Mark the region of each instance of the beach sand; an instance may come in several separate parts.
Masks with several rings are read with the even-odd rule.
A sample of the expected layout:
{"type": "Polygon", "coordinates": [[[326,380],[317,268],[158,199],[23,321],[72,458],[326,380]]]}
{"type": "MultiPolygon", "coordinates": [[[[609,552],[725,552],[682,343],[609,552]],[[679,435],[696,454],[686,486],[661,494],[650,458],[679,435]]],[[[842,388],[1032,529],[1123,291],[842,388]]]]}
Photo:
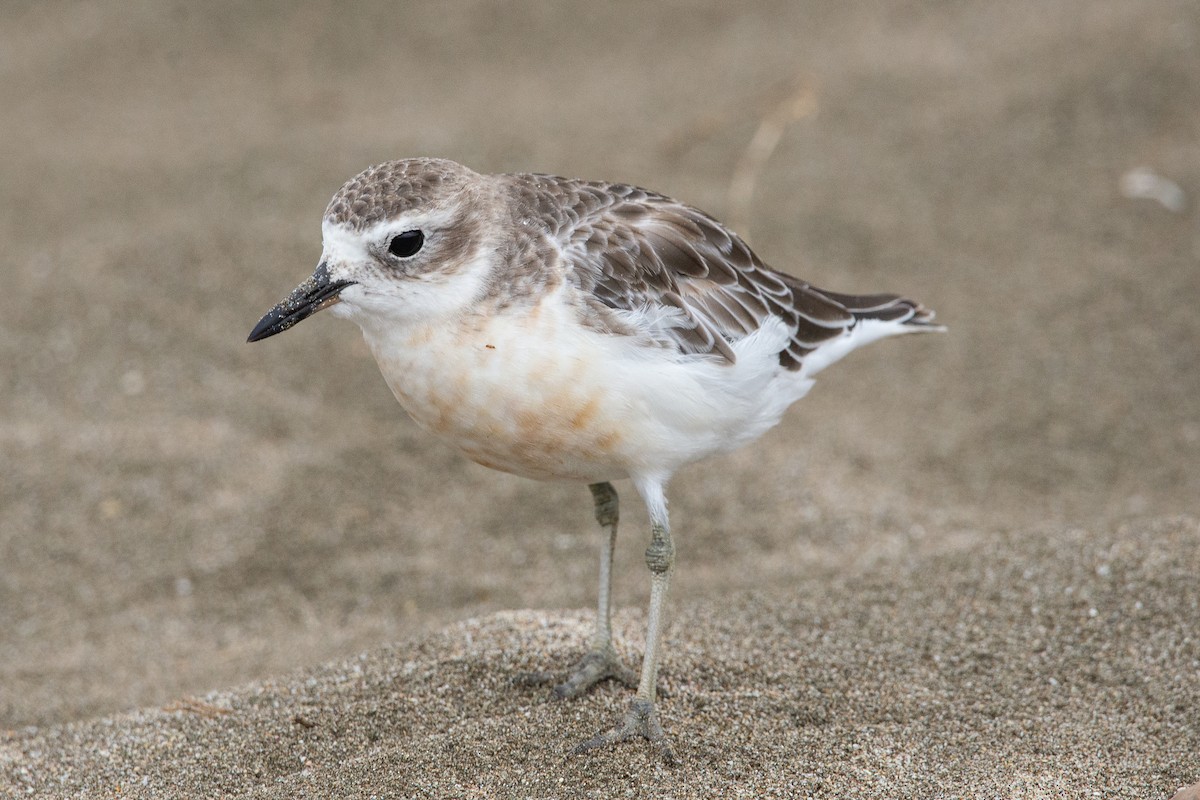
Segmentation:
{"type": "MultiPolygon", "coordinates": [[[[1200,780],[1200,313],[1200,12],[1189,2],[813,3],[355,5],[15,4],[0,10],[0,250],[4,260],[0,318],[0,797],[1165,797],[1200,780]],[[766,262],[835,291],[900,291],[936,309],[950,333],[878,343],[828,371],[776,429],[750,448],[682,470],[669,489],[678,557],[662,671],[662,718],[683,763],[669,769],[641,742],[569,758],[568,748],[619,718],[630,692],[608,684],[576,702],[556,702],[522,675],[565,671],[587,646],[600,536],[583,486],[529,482],[472,465],[410,423],[388,393],[355,327],[323,315],[260,345],[243,342],[254,322],[317,265],[322,209],[342,182],[368,164],[409,155],[444,155],[483,171],[537,171],[639,183],[736,221],[766,262]]],[[[618,484],[623,503],[615,588],[619,649],[636,665],[644,636],[646,515],[631,486],[618,484]]]]}

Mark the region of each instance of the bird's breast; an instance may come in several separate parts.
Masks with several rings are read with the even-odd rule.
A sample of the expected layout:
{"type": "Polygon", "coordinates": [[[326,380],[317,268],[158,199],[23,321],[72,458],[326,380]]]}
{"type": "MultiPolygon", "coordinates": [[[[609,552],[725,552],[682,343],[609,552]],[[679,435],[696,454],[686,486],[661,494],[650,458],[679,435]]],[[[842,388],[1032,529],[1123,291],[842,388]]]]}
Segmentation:
{"type": "Polygon", "coordinates": [[[606,379],[603,361],[564,313],[544,303],[519,312],[464,317],[448,325],[421,324],[366,336],[379,366],[395,397],[417,423],[433,432],[484,466],[539,479],[602,480],[624,476],[626,433],[619,422],[620,404],[606,379]]]}

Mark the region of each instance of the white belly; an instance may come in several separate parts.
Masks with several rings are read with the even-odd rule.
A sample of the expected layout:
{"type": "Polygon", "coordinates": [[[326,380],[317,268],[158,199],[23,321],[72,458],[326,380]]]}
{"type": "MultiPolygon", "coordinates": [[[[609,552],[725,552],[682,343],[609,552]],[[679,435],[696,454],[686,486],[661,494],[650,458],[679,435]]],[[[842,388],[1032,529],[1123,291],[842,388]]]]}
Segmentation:
{"type": "Polygon", "coordinates": [[[666,477],[682,464],[752,440],[776,422],[788,405],[808,388],[790,379],[787,398],[769,390],[781,375],[776,365],[732,366],[693,359],[683,362],[665,351],[633,344],[633,340],[580,327],[568,308],[549,298],[534,308],[492,316],[469,316],[451,325],[418,324],[392,328],[364,328],[365,337],[391,390],[412,418],[480,464],[527,477],[595,482],[635,475],[659,474],[666,477]]]}

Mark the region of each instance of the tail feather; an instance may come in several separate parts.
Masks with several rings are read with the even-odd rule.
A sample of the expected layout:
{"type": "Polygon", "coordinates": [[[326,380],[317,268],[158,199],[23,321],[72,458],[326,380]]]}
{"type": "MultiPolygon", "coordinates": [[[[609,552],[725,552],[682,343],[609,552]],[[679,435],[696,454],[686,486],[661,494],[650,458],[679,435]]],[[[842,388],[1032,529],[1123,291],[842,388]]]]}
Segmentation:
{"type": "Polygon", "coordinates": [[[819,294],[844,308],[858,320],[868,320],[895,321],[915,329],[944,330],[942,326],[932,324],[936,313],[918,302],[892,294],[851,295],[838,293],[812,287],[819,294]]]}
{"type": "Polygon", "coordinates": [[[789,345],[779,354],[780,364],[786,369],[813,374],[862,344],[884,336],[902,333],[944,331],[943,327],[933,323],[934,312],[915,301],[893,294],[850,295],[821,289],[786,273],[772,273],[792,290],[789,307],[793,329],[789,345]],[[871,329],[872,336],[864,335],[866,329],[871,329]]]}
{"type": "Polygon", "coordinates": [[[840,336],[826,340],[804,356],[800,367],[803,375],[811,377],[857,348],[879,339],[899,334],[946,331],[945,327],[934,323],[935,312],[915,301],[892,294],[850,295],[809,287],[813,291],[844,309],[855,319],[840,336]]]}

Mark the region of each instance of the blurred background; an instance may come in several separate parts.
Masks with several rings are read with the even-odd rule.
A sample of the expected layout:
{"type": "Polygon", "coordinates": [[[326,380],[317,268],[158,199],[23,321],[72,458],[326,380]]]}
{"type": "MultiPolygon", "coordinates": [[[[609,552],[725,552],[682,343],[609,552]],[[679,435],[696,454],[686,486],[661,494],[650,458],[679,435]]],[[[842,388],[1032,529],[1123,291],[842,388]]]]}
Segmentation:
{"type": "MultiPolygon", "coordinates": [[[[245,345],[252,324],[317,264],[322,209],[341,183],[370,163],[417,154],[450,157],[481,171],[534,171],[635,183],[675,196],[736,224],[768,263],[838,292],[900,291],[937,309],[951,333],[876,344],[823,375],[815,390],[756,446],[682,471],[670,491],[680,560],[673,603],[745,591],[774,592],[904,552],[980,546],[996,534],[1037,536],[1051,526],[1114,529],[1129,520],[1195,512],[1200,488],[1200,214],[1200,7],[1190,0],[665,3],[182,3],[156,2],[4,3],[0,19],[0,729],[53,723],[151,704],[360,651],[448,621],[503,608],[591,608],[599,538],[585,487],[533,483],[472,465],[415,428],[392,399],[354,326],[322,315],[285,336],[245,345]]],[[[622,608],[645,603],[645,512],[626,486],[615,601],[622,608]]]]}

